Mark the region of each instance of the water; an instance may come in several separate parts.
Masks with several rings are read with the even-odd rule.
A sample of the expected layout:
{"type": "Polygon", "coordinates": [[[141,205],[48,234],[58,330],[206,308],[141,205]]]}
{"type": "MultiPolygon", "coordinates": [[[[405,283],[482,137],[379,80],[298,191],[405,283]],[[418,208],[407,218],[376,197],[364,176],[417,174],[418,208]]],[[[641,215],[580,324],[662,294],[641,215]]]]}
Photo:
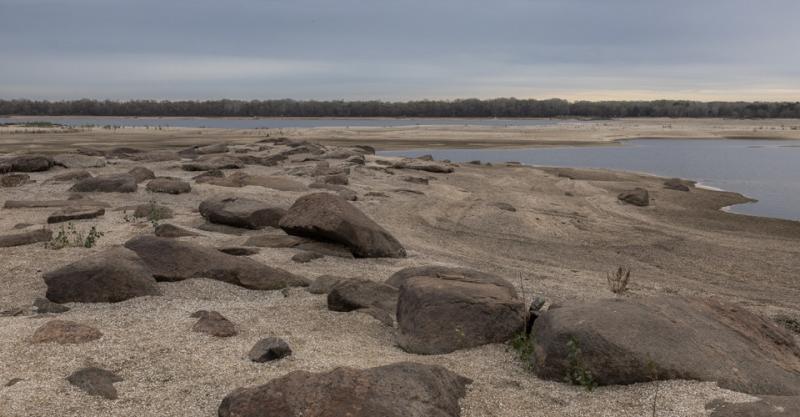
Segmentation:
{"type": "Polygon", "coordinates": [[[25,116],[21,117],[6,118],[0,117],[0,124],[39,121],[49,122],[71,126],[80,126],[93,125],[97,126],[158,127],[228,128],[234,129],[276,128],[350,127],[391,127],[425,125],[489,126],[494,127],[537,126],[559,124],[561,120],[539,119],[488,119],[442,118],[350,118],[346,119],[326,118],[169,118],[148,117],[132,118],[98,117],[63,117],[25,116]]]}
{"type": "Polygon", "coordinates": [[[436,149],[380,152],[379,154],[389,156],[418,156],[431,153],[436,159],[447,159],[457,162],[476,160],[493,163],[515,161],[530,165],[587,168],[600,168],[650,173],[661,176],[686,178],[698,181],[703,185],[736,192],[758,200],[758,202],[732,206],[729,211],[742,214],[800,220],[800,143],[788,141],[744,140],[691,140],[644,139],[627,141],[622,147],[573,147],[518,149],[436,149]]]}

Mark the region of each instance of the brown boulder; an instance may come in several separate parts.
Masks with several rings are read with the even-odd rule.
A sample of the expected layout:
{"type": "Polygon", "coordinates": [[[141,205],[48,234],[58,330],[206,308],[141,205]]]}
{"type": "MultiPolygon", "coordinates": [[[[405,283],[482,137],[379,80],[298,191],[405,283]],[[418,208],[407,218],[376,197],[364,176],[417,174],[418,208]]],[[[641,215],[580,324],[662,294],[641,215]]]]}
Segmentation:
{"type": "Polygon", "coordinates": [[[79,192],[109,192],[132,193],[137,191],[137,182],[135,177],[129,174],[115,174],[102,176],[92,177],[81,180],[71,187],[68,191],[79,192]]]}
{"type": "Polygon", "coordinates": [[[286,214],[286,210],[267,203],[247,198],[229,197],[227,198],[213,198],[206,200],[201,203],[199,208],[201,215],[210,222],[229,226],[253,229],[260,229],[266,227],[278,227],[280,219],[286,214]]]}

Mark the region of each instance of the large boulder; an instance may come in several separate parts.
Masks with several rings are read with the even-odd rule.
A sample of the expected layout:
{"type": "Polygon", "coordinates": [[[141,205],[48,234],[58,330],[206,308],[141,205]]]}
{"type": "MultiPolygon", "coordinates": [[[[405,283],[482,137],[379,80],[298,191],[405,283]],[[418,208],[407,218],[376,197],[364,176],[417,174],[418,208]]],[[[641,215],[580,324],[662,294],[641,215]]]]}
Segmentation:
{"type": "Polygon", "coordinates": [[[353,254],[358,257],[406,257],[406,252],[402,245],[387,231],[368,217],[357,208],[340,197],[329,193],[314,193],[299,198],[280,221],[280,227],[289,234],[337,242],[345,245],[350,248],[353,254]]]}
{"type": "Polygon", "coordinates": [[[104,158],[96,156],[91,156],[75,153],[77,154],[60,154],[53,157],[54,164],[60,166],[67,168],[99,168],[107,166],[104,158]]]}
{"type": "Polygon", "coordinates": [[[292,286],[308,286],[308,280],[277,268],[273,268],[246,257],[239,257],[223,253],[213,248],[201,246],[193,243],[152,236],[138,236],[125,243],[125,247],[137,253],[150,269],[153,277],[160,281],[177,281],[194,278],[205,278],[214,279],[252,289],[263,290],[274,290],[292,286]]]}
{"type": "Polygon", "coordinates": [[[436,268],[427,273],[423,268],[417,270],[418,275],[406,277],[401,282],[397,307],[398,344],[407,351],[420,354],[439,354],[490,343],[506,342],[525,329],[526,307],[511,284],[501,278],[488,274],[456,268],[448,270],[436,268]]]}
{"type": "Polygon", "coordinates": [[[538,377],[560,381],[577,374],[600,385],[627,384],[656,380],[679,379],[714,381],[723,388],[754,394],[777,395],[796,395],[800,393],[800,349],[791,335],[767,319],[754,315],[741,307],[708,300],[664,296],[639,299],[621,299],[599,300],[551,309],[537,317],[531,333],[535,353],[533,363],[538,377]]]}
{"type": "Polygon", "coordinates": [[[79,192],[108,192],[131,193],[137,191],[137,180],[132,174],[115,174],[113,175],[108,175],[92,177],[81,180],[71,187],[68,191],[79,192]]]}
{"type": "Polygon", "coordinates": [[[132,252],[119,246],[97,254],[86,257],[66,266],[44,274],[44,280],[47,287],[46,297],[50,300],[59,303],[72,302],[117,302],[140,296],[160,295],[160,291],[147,266],[132,252]]]}
{"type": "Polygon", "coordinates": [[[221,198],[217,197],[206,200],[199,205],[200,214],[210,222],[214,223],[243,228],[254,229],[260,229],[266,227],[278,227],[280,219],[286,214],[286,209],[260,201],[246,198],[233,197],[221,198]]]}
{"type": "Polygon", "coordinates": [[[146,188],[149,192],[172,194],[181,194],[191,192],[191,187],[189,183],[176,178],[166,177],[159,177],[149,181],[146,186],[146,188]]]}
{"type": "Polygon", "coordinates": [[[218,410],[219,417],[274,417],[297,416],[353,417],[453,417],[460,416],[459,400],[466,395],[466,385],[472,381],[440,366],[405,362],[362,370],[347,368],[337,368],[329,372],[315,373],[304,371],[295,371],[257,387],[237,389],[224,398],[218,410]]]}

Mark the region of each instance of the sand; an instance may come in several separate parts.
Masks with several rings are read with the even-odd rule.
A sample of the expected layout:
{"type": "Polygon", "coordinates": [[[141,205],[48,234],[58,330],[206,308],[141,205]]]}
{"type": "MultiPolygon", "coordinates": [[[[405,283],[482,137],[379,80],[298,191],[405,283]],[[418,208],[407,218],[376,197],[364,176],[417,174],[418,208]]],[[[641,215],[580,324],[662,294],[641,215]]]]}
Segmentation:
{"type": "MultiPolygon", "coordinates": [[[[0,317],[0,416],[215,416],[221,398],[237,387],[260,384],[294,370],[325,371],[338,366],[369,367],[405,360],[439,364],[474,380],[462,405],[464,416],[650,416],[654,392],[658,389],[657,416],[708,416],[705,404],[713,400],[748,401],[753,397],[718,388],[714,383],[674,381],[599,388],[593,391],[536,378],[505,344],[494,344],[437,356],[411,355],[394,345],[394,330],[365,314],[328,312],[324,295],[313,295],[300,288],[262,293],[202,278],[174,283],[160,283],[164,296],[138,298],[115,304],[69,304],[70,312],[50,317],[27,313],[17,317],[0,317]],[[88,324],[105,333],[100,340],[73,346],[29,343],[34,330],[51,317],[88,324]],[[112,401],[91,397],[67,383],[64,377],[88,363],[112,370],[125,379],[116,385],[120,399],[112,401]],[[215,309],[237,324],[239,336],[220,339],[189,331],[195,320],[188,316],[198,309],[215,309]],[[245,355],[256,341],[267,336],[283,337],[295,351],[291,357],[271,364],[252,364],[245,355]],[[10,387],[1,387],[13,377],[23,380],[10,387]]],[[[311,278],[325,274],[365,277],[379,282],[403,267],[435,263],[476,268],[506,277],[526,293],[543,295],[549,302],[569,303],[610,296],[604,274],[622,264],[632,267],[631,297],[661,294],[699,295],[739,303],[758,314],[799,317],[800,223],[725,213],[718,209],[745,200],[741,195],[699,188],[687,193],[663,189],[658,177],[590,170],[560,170],[510,166],[478,166],[462,164],[450,175],[397,170],[395,175],[367,168],[354,168],[350,187],[360,195],[354,204],[395,235],[410,253],[406,259],[346,259],[327,257],[300,265],[289,260],[296,250],[263,248],[253,259],[311,278]],[[638,186],[650,189],[654,202],[644,209],[618,203],[616,193],[638,186]],[[431,177],[430,185],[412,184],[400,179],[409,176],[431,177]],[[511,203],[518,211],[508,212],[491,205],[497,202],[511,203]],[[386,193],[389,197],[364,197],[370,191],[386,193]],[[419,190],[425,195],[397,192],[399,188],[419,190]]],[[[51,250],[41,244],[0,249],[0,309],[26,308],[46,291],[41,274],[153,230],[149,222],[126,222],[123,212],[110,209],[99,219],[74,222],[83,231],[93,225],[105,233],[97,247],[51,250]]],[[[0,150],[36,149],[41,150],[69,149],[79,143],[152,148],[214,142],[247,143],[264,137],[267,132],[172,129],[168,132],[126,128],[116,134],[95,130],[89,132],[0,135],[0,150]]],[[[219,194],[242,195],[287,205],[303,194],[251,186],[239,189],[192,183],[193,191],[177,197],[140,191],[134,195],[96,194],[91,197],[118,207],[155,200],[176,210],[175,224],[194,228],[203,222],[196,210],[201,200],[219,194]]],[[[0,190],[0,199],[67,199],[69,184],[47,181],[62,170],[30,174],[37,183],[0,190]]],[[[0,211],[0,231],[9,231],[18,223],[43,224],[51,209],[4,209],[0,211]]],[[[247,237],[205,232],[203,236],[182,239],[214,247],[241,244],[247,237]]],[[[174,162],[144,163],[159,175],[191,178],[174,162]]],[[[142,163],[120,160],[92,173],[122,172],[142,163]]],[[[284,175],[284,168],[249,166],[244,171],[260,175],[284,175]]],[[[385,147],[385,143],[358,138],[332,139],[328,143],[359,141],[385,147]]],[[[388,137],[398,138],[397,132],[382,132],[388,137]]],[[[310,184],[309,176],[296,179],[310,184]]]]}

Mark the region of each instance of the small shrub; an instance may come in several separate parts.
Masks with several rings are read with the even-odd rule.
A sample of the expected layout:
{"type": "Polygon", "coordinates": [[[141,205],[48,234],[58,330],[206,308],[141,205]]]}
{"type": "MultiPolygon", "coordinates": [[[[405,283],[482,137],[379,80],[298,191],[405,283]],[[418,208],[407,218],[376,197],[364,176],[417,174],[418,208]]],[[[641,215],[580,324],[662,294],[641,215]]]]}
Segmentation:
{"type": "Polygon", "coordinates": [[[569,364],[567,374],[565,377],[565,381],[572,384],[581,386],[590,391],[597,387],[597,383],[594,379],[590,371],[584,365],[581,358],[581,350],[577,341],[573,336],[567,343],[567,347],[569,351],[567,360],[569,364]]]}
{"type": "Polygon", "coordinates": [[[532,339],[523,331],[518,334],[508,342],[510,348],[514,350],[518,355],[519,359],[524,363],[525,367],[529,369],[532,368],[532,361],[534,353],[534,345],[532,339]]]}
{"type": "Polygon", "coordinates": [[[66,247],[76,247],[91,248],[95,246],[104,233],[97,230],[95,226],[92,226],[88,232],[84,234],[83,232],[78,230],[71,222],[66,227],[62,226],[53,238],[47,243],[47,247],[57,250],[66,247]]]}
{"type": "Polygon", "coordinates": [[[631,270],[628,268],[620,266],[615,272],[609,273],[607,275],[607,279],[611,292],[617,295],[623,294],[627,291],[627,287],[630,279],[631,270]]]}

